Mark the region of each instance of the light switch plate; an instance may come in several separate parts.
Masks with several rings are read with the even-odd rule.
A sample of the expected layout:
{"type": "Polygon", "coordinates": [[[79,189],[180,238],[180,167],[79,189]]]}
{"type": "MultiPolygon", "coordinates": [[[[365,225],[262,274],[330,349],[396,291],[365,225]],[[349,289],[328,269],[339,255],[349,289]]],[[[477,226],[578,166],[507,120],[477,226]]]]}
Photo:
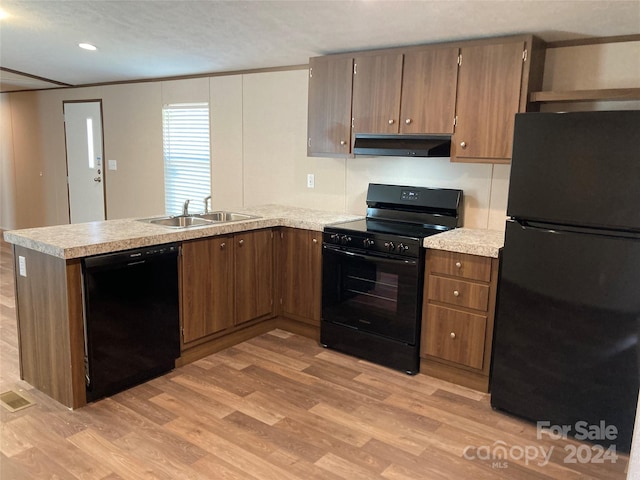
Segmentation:
{"type": "Polygon", "coordinates": [[[315,181],[314,174],[308,174],[307,177],[307,187],[310,188],[314,188],[315,181]]]}
{"type": "Polygon", "coordinates": [[[117,161],[115,160],[108,160],[108,169],[111,170],[117,170],[117,161]]]}

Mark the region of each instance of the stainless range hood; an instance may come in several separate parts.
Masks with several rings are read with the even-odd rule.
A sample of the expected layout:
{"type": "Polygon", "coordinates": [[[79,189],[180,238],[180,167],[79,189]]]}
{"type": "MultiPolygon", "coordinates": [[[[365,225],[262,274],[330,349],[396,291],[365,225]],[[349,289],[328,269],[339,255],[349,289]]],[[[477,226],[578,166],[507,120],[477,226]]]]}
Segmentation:
{"type": "Polygon", "coordinates": [[[353,153],[357,155],[380,156],[442,157],[449,157],[450,153],[451,137],[447,135],[394,135],[372,134],[356,134],[353,153]]]}

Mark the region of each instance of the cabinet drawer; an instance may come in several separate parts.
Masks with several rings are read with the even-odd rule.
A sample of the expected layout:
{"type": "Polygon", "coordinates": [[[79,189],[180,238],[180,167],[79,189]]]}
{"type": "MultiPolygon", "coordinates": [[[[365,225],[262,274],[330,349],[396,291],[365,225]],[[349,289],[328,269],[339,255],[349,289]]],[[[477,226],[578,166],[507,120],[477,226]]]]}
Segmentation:
{"type": "Polygon", "coordinates": [[[472,314],[430,304],[427,309],[426,328],[423,329],[422,336],[423,353],[429,355],[478,369],[483,367],[485,336],[487,316],[472,314]]]}
{"type": "Polygon", "coordinates": [[[462,280],[453,279],[430,275],[428,281],[428,299],[447,303],[458,306],[462,306],[479,310],[486,311],[488,307],[489,295],[489,286],[462,280]]]}
{"type": "Polygon", "coordinates": [[[487,257],[437,250],[428,250],[428,267],[432,273],[438,273],[448,275],[459,276],[465,278],[489,282],[491,275],[491,259],[487,257]]]}

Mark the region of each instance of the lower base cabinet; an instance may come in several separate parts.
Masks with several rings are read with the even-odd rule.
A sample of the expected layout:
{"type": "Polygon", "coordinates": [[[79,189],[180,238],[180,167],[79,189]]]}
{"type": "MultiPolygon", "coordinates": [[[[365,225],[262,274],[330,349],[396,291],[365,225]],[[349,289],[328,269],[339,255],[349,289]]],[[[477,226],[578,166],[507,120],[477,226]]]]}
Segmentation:
{"type": "Polygon", "coordinates": [[[255,319],[268,317],[274,313],[274,232],[270,229],[242,232],[233,236],[234,262],[235,269],[234,286],[235,311],[234,324],[238,325],[255,319]]]}
{"type": "Polygon", "coordinates": [[[182,243],[181,272],[181,293],[182,343],[186,344],[218,332],[231,328],[234,324],[233,300],[234,270],[233,236],[229,235],[186,242],[182,243]]]}
{"type": "Polygon", "coordinates": [[[280,267],[283,278],[281,291],[282,311],[284,315],[319,326],[321,309],[321,280],[322,258],[322,233],[320,232],[289,228],[283,228],[281,232],[280,257],[281,263],[280,267]]]}
{"type": "Polygon", "coordinates": [[[190,348],[190,344],[201,341],[210,336],[226,331],[230,333],[236,327],[253,320],[267,318],[273,315],[274,267],[273,230],[267,229],[220,236],[185,242],[182,246],[181,269],[181,300],[182,342],[183,350],[190,348]]]}
{"type": "Polygon", "coordinates": [[[426,260],[421,341],[421,373],[437,377],[488,393],[498,269],[498,260],[480,256],[435,250],[427,250],[426,260]]]}
{"type": "Polygon", "coordinates": [[[280,293],[281,315],[284,319],[284,326],[297,333],[319,340],[319,332],[321,313],[322,232],[291,228],[281,228],[280,233],[279,255],[280,293]]]}

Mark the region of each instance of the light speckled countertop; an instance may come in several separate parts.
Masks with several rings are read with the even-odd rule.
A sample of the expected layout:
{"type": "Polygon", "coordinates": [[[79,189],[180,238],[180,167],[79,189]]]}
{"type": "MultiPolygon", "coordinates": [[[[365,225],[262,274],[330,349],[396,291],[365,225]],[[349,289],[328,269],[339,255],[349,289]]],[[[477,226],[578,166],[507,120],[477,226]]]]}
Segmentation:
{"type": "Polygon", "coordinates": [[[504,244],[504,231],[480,229],[458,228],[452,230],[428,237],[424,239],[423,244],[424,248],[429,248],[488,257],[498,258],[499,250],[504,244]]]}
{"type": "Polygon", "coordinates": [[[364,218],[360,216],[278,205],[264,205],[256,207],[239,209],[233,211],[259,216],[260,218],[237,222],[216,224],[209,226],[175,229],[138,221],[134,219],[124,219],[16,230],[4,232],[4,237],[7,242],[57,257],[67,259],[77,258],[128,249],[181,241],[264,228],[281,226],[320,231],[328,224],[344,222],[364,218]]]}

